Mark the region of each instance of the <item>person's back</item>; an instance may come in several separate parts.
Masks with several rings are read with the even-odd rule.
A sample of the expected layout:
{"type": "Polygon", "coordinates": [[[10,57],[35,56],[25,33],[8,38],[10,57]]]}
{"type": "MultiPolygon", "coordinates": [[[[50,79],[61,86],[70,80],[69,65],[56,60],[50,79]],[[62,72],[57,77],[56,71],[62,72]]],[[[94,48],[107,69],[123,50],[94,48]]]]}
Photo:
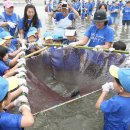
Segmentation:
{"type": "Polygon", "coordinates": [[[121,130],[125,130],[125,129],[127,126],[127,120],[129,120],[130,116],[129,117],[130,113],[130,105],[128,105],[130,101],[130,97],[125,97],[118,95],[116,95],[114,96],[108,100],[103,102],[101,105],[101,110],[104,114],[104,130],[118,130],[119,127],[120,129],[121,130]]]}
{"type": "Polygon", "coordinates": [[[6,112],[0,112],[0,118],[1,116],[0,121],[0,130],[23,130],[21,127],[21,121],[22,115],[20,114],[13,114],[6,112]]]}

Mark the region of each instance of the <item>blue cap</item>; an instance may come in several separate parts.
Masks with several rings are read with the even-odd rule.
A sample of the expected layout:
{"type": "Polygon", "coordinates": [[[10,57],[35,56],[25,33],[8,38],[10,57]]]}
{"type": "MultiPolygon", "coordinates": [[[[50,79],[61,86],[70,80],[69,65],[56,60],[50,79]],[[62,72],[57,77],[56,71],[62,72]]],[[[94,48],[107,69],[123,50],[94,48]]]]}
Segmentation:
{"type": "Polygon", "coordinates": [[[113,65],[111,65],[109,71],[112,76],[118,79],[119,79],[120,82],[122,86],[125,90],[126,92],[130,92],[130,68],[120,68],[113,65]]]}
{"type": "Polygon", "coordinates": [[[43,36],[43,38],[50,37],[52,37],[52,33],[50,32],[45,32],[43,36]]]}
{"type": "Polygon", "coordinates": [[[30,27],[29,29],[29,33],[31,31],[35,31],[37,34],[38,31],[36,27],[30,27]]]}
{"type": "Polygon", "coordinates": [[[6,95],[7,94],[9,85],[8,86],[8,81],[1,77],[0,78],[0,101],[2,101],[6,95]]]}
{"type": "Polygon", "coordinates": [[[34,36],[36,37],[36,31],[30,31],[27,33],[27,37],[34,36]]]}
{"type": "Polygon", "coordinates": [[[6,79],[2,77],[0,77],[0,101],[2,101],[5,97],[8,91],[10,91],[16,89],[18,87],[19,81],[17,77],[13,76],[11,77],[6,79]]]}
{"type": "Polygon", "coordinates": [[[57,40],[58,41],[63,40],[63,35],[61,34],[54,34],[53,36],[53,40],[57,40]]]}
{"type": "Polygon", "coordinates": [[[3,31],[5,31],[5,29],[1,27],[0,28],[0,33],[3,31]]]}
{"type": "Polygon", "coordinates": [[[6,39],[9,39],[13,38],[10,34],[10,33],[6,31],[2,31],[0,34],[0,38],[8,40],[6,39]]]}

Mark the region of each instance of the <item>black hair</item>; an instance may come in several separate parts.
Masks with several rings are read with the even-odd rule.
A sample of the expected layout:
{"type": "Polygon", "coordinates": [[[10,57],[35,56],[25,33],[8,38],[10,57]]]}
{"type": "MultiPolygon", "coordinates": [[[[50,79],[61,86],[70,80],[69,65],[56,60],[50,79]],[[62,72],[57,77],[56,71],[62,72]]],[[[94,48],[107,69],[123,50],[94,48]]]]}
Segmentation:
{"type": "Polygon", "coordinates": [[[8,96],[8,91],[7,94],[5,96],[0,102],[1,103],[5,100],[6,100],[8,96]]]}
{"type": "Polygon", "coordinates": [[[24,12],[23,23],[24,21],[24,31],[27,32],[31,26],[38,28],[39,21],[38,17],[35,6],[31,4],[27,4],[25,7],[24,12]],[[30,24],[28,24],[28,20],[27,11],[30,7],[31,8],[33,9],[35,13],[30,24]]]}
{"type": "Polygon", "coordinates": [[[115,80],[118,84],[118,85],[122,86],[119,80],[120,79],[115,78],[115,80]]]}
{"type": "Polygon", "coordinates": [[[7,48],[4,47],[0,45],[0,60],[3,60],[4,57],[8,52],[7,48]]]}
{"type": "Polygon", "coordinates": [[[107,10],[107,5],[103,3],[99,5],[98,8],[99,10],[103,5],[105,8],[107,13],[108,8],[107,10]]]}
{"type": "Polygon", "coordinates": [[[126,50],[126,44],[125,43],[121,41],[116,41],[118,42],[114,42],[113,47],[114,48],[116,49],[114,50],[124,50],[122,51],[126,50]]]}
{"type": "MultiPolygon", "coordinates": [[[[76,30],[76,28],[74,27],[68,27],[65,29],[72,30],[76,30]]],[[[75,32],[74,36],[77,36],[77,33],[75,32]]]]}
{"type": "Polygon", "coordinates": [[[128,3],[129,5],[130,1],[127,1],[127,5],[128,3]]]}

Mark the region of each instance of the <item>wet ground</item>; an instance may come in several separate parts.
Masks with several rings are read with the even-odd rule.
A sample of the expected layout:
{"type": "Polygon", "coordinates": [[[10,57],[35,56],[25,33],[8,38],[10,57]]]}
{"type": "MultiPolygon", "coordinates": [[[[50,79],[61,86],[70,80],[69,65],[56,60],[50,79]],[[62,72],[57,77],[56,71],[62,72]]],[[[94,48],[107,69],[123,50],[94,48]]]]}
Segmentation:
{"type": "MultiPolygon", "coordinates": [[[[36,114],[35,118],[35,122],[34,126],[28,129],[29,130],[73,130],[101,130],[103,125],[103,115],[95,110],[95,103],[101,92],[96,92],[92,94],[90,94],[73,102],[69,103],[66,104],[56,108],[41,112],[36,114]]],[[[43,27],[42,32],[44,32],[48,30],[52,31],[54,27],[54,24],[48,20],[48,16],[44,11],[45,6],[43,5],[36,5],[36,8],[40,19],[41,19],[43,27]]],[[[122,29],[121,22],[119,22],[119,26],[117,30],[116,31],[115,37],[115,41],[120,40],[124,41],[127,45],[127,49],[130,48],[130,35],[129,30],[123,31],[122,29]]],[[[86,20],[82,21],[80,20],[76,20],[79,21],[75,23],[76,28],[77,28],[78,37],[80,40],[83,36],[84,32],[85,32],[88,25],[87,21],[86,20]]],[[[21,17],[23,16],[24,6],[26,5],[21,5],[16,5],[15,10],[21,17]]]]}

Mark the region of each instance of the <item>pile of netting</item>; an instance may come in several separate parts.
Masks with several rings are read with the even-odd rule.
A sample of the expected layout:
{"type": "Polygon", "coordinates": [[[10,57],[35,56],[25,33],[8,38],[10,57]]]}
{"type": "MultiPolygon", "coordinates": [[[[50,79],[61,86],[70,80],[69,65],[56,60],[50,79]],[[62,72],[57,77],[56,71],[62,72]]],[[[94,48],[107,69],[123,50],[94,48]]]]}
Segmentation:
{"type": "Polygon", "coordinates": [[[82,95],[100,89],[102,84],[106,82],[111,81],[113,80],[109,73],[109,69],[110,65],[114,65],[119,66],[125,61],[125,56],[126,55],[122,54],[107,52],[98,52],[91,50],[77,49],[67,48],[56,48],[52,47],[45,51],[40,55],[27,59],[27,72],[28,70],[27,77],[28,86],[30,89],[30,93],[29,95],[32,112],[35,113],[48,108],[59,104],[69,100],[72,99],[72,94],[75,92],[79,91],[81,96],[82,95]]]}

